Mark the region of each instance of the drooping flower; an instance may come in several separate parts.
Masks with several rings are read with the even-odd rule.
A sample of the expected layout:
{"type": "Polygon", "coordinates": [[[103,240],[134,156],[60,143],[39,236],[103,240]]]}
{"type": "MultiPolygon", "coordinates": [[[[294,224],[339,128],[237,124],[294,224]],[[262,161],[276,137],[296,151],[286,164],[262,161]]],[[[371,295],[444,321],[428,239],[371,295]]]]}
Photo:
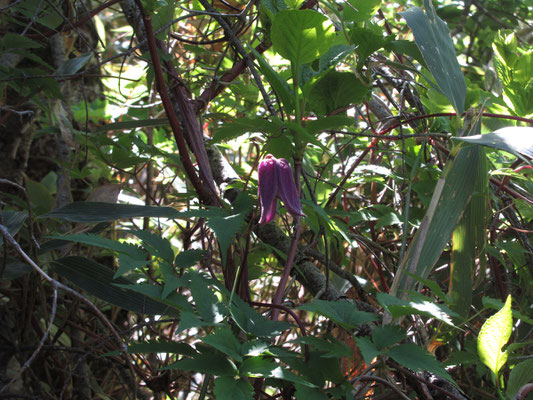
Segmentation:
{"type": "Polygon", "coordinates": [[[265,158],[259,165],[258,170],[258,190],[261,208],[261,217],[258,223],[263,224],[270,222],[274,217],[276,213],[277,203],[277,199],[281,198],[287,210],[294,217],[301,216],[305,216],[302,211],[299,196],[290,165],[284,158],[278,159],[269,154],[265,158]]]}

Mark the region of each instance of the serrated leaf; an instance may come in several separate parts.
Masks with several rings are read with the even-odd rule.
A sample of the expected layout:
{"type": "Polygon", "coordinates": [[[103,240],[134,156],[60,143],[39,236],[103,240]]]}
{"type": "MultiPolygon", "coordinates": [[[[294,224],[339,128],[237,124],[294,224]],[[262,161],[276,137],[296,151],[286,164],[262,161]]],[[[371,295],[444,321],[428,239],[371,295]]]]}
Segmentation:
{"type": "MultiPolygon", "coordinates": [[[[189,344],[181,342],[175,342],[157,341],[149,341],[138,343],[129,343],[127,349],[129,354],[138,354],[157,353],[176,354],[183,355],[192,356],[198,353],[195,349],[190,346],[189,344]]],[[[120,350],[116,350],[105,354],[107,356],[120,354],[120,350]]]]}
{"type": "Polygon", "coordinates": [[[128,310],[142,314],[155,315],[179,315],[178,311],[164,303],[160,302],[141,294],[135,292],[126,286],[135,286],[132,282],[124,278],[114,279],[114,271],[102,265],[88,259],[81,257],[67,257],[52,262],[53,269],[67,279],[90,294],[110,303],[128,310]],[[125,287],[119,287],[113,283],[120,283],[125,287]]]}
{"type": "Polygon", "coordinates": [[[306,386],[299,384],[295,385],[296,389],[295,396],[296,400],[328,400],[328,396],[319,388],[314,388],[306,386]]]}
{"type": "Polygon", "coordinates": [[[324,25],[327,20],[325,16],[313,10],[284,10],[277,13],[274,17],[271,29],[271,38],[274,50],[287,59],[294,63],[297,68],[301,65],[313,61],[329,49],[329,39],[334,33],[332,25],[325,27],[324,25]]]}
{"type": "Polygon", "coordinates": [[[323,338],[311,336],[303,336],[298,338],[291,341],[291,343],[305,344],[310,345],[322,352],[321,357],[328,358],[353,357],[353,351],[350,347],[345,344],[338,341],[332,337],[327,340],[323,338]]]}
{"type": "Polygon", "coordinates": [[[190,289],[199,315],[208,323],[217,323],[223,320],[225,316],[225,310],[223,304],[218,301],[218,299],[213,292],[208,286],[207,282],[197,273],[191,273],[190,276],[191,281],[190,284],[190,289]]]}
{"type": "Polygon", "coordinates": [[[235,365],[222,354],[213,352],[214,353],[200,353],[195,355],[191,358],[183,359],[161,369],[174,369],[187,370],[197,372],[208,373],[219,376],[233,376],[237,375],[237,369],[235,365]]]}
{"type": "Polygon", "coordinates": [[[371,342],[370,338],[366,337],[355,337],[354,339],[366,363],[370,365],[375,357],[381,354],[380,350],[371,342]]]}
{"type": "Polygon", "coordinates": [[[452,104],[458,114],[463,114],[467,90],[465,80],[456,56],[451,37],[449,31],[445,22],[439,18],[432,3],[428,0],[424,0],[425,9],[425,13],[419,7],[414,7],[400,14],[406,21],[413,32],[416,42],[424,58],[440,89],[452,104]]]}
{"type": "Polygon", "coordinates": [[[377,301],[394,317],[397,318],[406,315],[415,314],[437,319],[451,326],[455,326],[452,321],[452,317],[456,318],[460,318],[460,315],[454,312],[444,305],[436,303],[430,299],[426,299],[423,295],[418,300],[416,297],[410,301],[403,300],[386,293],[377,293],[377,301]]]}
{"type": "Polygon", "coordinates": [[[276,135],[281,132],[282,122],[276,119],[272,121],[260,118],[239,118],[234,121],[226,123],[216,128],[212,143],[217,143],[234,139],[244,134],[249,133],[261,132],[267,134],[276,135]]]}
{"type": "Polygon", "coordinates": [[[300,309],[318,313],[329,318],[338,324],[348,329],[357,327],[369,322],[375,321],[378,318],[373,314],[357,310],[356,306],[351,303],[343,301],[338,302],[315,299],[310,303],[299,306],[298,309],[300,309]]]}
{"type": "Polygon", "coordinates": [[[40,217],[41,218],[59,218],[74,222],[79,222],[92,223],[139,217],[179,218],[180,214],[177,210],[167,207],[144,206],[127,204],[119,204],[95,202],[74,202],[62,207],[54,210],[40,217]]]}
{"type": "Polygon", "coordinates": [[[347,72],[330,71],[315,82],[310,90],[308,101],[311,109],[318,115],[324,115],[349,105],[358,103],[362,101],[368,93],[370,88],[361,82],[361,80],[352,73],[347,72]]]}
{"type": "Polygon", "coordinates": [[[507,361],[508,355],[506,351],[502,351],[502,349],[509,339],[512,332],[512,317],[511,304],[512,300],[511,295],[509,295],[502,309],[488,319],[482,326],[478,336],[477,344],[478,354],[482,362],[497,376],[500,370],[507,361]]]}
{"type": "Polygon", "coordinates": [[[206,254],[206,250],[187,250],[179,253],[176,257],[174,262],[178,268],[188,268],[194,265],[202,259],[206,254]]]}
{"type": "Polygon", "coordinates": [[[220,246],[222,262],[225,266],[227,251],[231,243],[244,224],[244,220],[245,214],[243,213],[221,217],[212,217],[207,220],[206,224],[215,234],[220,246]]]}
{"type": "Polygon", "coordinates": [[[412,343],[402,344],[394,347],[389,350],[388,355],[394,360],[403,366],[415,371],[427,371],[444,378],[452,382],[454,382],[452,378],[437,360],[430,353],[418,346],[412,343]]]}
{"type": "Polygon", "coordinates": [[[240,374],[246,376],[255,377],[274,378],[300,384],[311,387],[316,387],[312,383],[308,382],[303,378],[286,369],[281,367],[277,362],[272,359],[257,357],[247,358],[241,365],[239,369],[240,374]]]}
{"type": "Polygon", "coordinates": [[[169,240],[163,238],[159,235],[146,231],[137,230],[127,231],[139,238],[143,241],[143,246],[155,256],[162,258],[162,259],[171,263],[174,259],[174,253],[171,247],[169,240]]]}
{"type": "Polygon", "coordinates": [[[397,326],[391,325],[382,326],[376,327],[372,333],[372,339],[374,344],[380,351],[397,343],[401,341],[406,338],[406,331],[401,328],[397,326]]]}
{"type": "Polygon", "coordinates": [[[146,259],[147,255],[142,249],[132,244],[109,239],[93,234],[88,233],[84,234],[78,234],[58,235],[48,236],[48,238],[85,244],[85,245],[98,247],[119,252],[124,253],[135,259],[140,260],[146,259]]]}
{"type": "Polygon", "coordinates": [[[228,377],[221,377],[217,378],[214,382],[214,392],[216,400],[254,400],[254,395],[253,397],[254,391],[253,387],[247,380],[243,378],[236,379],[232,377],[226,376],[228,377]]]}
{"type": "Polygon", "coordinates": [[[242,362],[242,357],[240,354],[241,346],[239,342],[235,337],[230,329],[226,326],[219,329],[210,334],[202,339],[203,342],[210,345],[220,351],[232,358],[238,362],[242,362]]]}
{"type": "Polygon", "coordinates": [[[97,128],[95,132],[105,132],[119,130],[129,130],[138,128],[147,127],[165,126],[169,125],[168,118],[162,118],[160,119],[134,120],[128,121],[122,121],[114,123],[105,124],[97,128]]]}
{"type": "Polygon", "coordinates": [[[260,337],[266,337],[277,336],[292,326],[291,324],[280,321],[273,321],[266,318],[257,312],[241,299],[236,296],[233,299],[233,303],[230,309],[231,314],[236,323],[239,327],[241,329],[248,334],[260,337]]]}

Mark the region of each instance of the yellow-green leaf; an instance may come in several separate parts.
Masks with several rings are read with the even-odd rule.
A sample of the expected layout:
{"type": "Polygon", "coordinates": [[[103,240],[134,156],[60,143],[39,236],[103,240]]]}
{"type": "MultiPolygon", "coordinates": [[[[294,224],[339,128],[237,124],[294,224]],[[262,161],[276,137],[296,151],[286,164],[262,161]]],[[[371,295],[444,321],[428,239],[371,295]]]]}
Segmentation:
{"type": "Polygon", "coordinates": [[[506,362],[508,355],[506,351],[501,351],[503,347],[509,340],[512,330],[511,295],[509,295],[502,309],[488,319],[483,325],[480,331],[477,344],[480,360],[497,376],[499,371],[506,362]]]}

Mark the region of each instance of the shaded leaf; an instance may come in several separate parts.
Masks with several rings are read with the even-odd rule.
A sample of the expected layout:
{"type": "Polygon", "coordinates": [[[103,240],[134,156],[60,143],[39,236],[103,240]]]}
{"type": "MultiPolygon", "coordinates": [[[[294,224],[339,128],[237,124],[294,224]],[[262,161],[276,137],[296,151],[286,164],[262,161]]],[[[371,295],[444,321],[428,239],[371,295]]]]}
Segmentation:
{"type": "Polygon", "coordinates": [[[240,298],[234,296],[232,305],[230,311],[233,318],[239,327],[248,334],[260,337],[265,337],[276,336],[293,326],[286,322],[269,320],[262,315],[258,313],[240,298]]]}
{"type": "Polygon", "coordinates": [[[220,328],[202,339],[203,342],[210,345],[220,351],[237,361],[241,363],[242,359],[240,354],[241,346],[239,342],[235,337],[229,328],[230,327],[225,326],[225,327],[220,328]]]}
{"type": "Polygon", "coordinates": [[[217,400],[254,400],[254,395],[253,397],[254,391],[253,387],[247,380],[243,378],[236,379],[232,377],[226,376],[217,378],[214,382],[214,393],[217,400]]]}
{"type": "Polygon", "coordinates": [[[452,378],[437,360],[430,353],[418,346],[412,343],[404,344],[391,348],[388,353],[390,357],[403,366],[415,371],[427,371],[453,382],[452,378]]]}
{"type": "Polygon", "coordinates": [[[189,358],[183,359],[161,369],[174,369],[187,370],[197,372],[213,374],[219,376],[229,376],[234,377],[237,373],[237,367],[222,354],[213,352],[214,353],[200,353],[193,356],[193,358],[189,358]]]}
{"type": "Polygon", "coordinates": [[[529,359],[519,363],[514,366],[509,375],[509,378],[507,382],[507,391],[506,391],[508,398],[513,398],[524,384],[533,383],[533,359],[529,359]]]}
{"type": "Polygon", "coordinates": [[[181,215],[177,210],[167,207],[144,206],[127,204],[118,204],[95,202],[74,202],[62,207],[54,210],[49,213],[42,216],[39,218],[59,218],[68,220],[74,222],[79,222],[92,223],[139,217],[177,218],[181,215]]]}
{"type": "Polygon", "coordinates": [[[329,318],[338,324],[346,328],[354,328],[377,319],[375,315],[367,312],[359,311],[354,304],[348,302],[340,301],[338,302],[315,299],[310,303],[299,306],[298,309],[300,309],[318,313],[329,318]]]}
{"type": "MultiPolygon", "coordinates": [[[[3,224],[11,236],[15,236],[21,228],[22,228],[27,217],[27,213],[22,211],[0,211],[0,215],[2,218],[3,224]]],[[[0,247],[3,243],[3,235],[0,234],[0,247]]]]}
{"type": "Polygon", "coordinates": [[[157,314],[162,315],[178,315],[178,311],[163,303],[124,287],[117,287],[114,283],[133,286],[132,282],[124,278],[119,278],[114,281],[114,271],[102,265],[88,259],[81,257],[67,257],[51,262],[55,271],[90,294],[112,304],[137,313],[153,315],[157,314]]]}

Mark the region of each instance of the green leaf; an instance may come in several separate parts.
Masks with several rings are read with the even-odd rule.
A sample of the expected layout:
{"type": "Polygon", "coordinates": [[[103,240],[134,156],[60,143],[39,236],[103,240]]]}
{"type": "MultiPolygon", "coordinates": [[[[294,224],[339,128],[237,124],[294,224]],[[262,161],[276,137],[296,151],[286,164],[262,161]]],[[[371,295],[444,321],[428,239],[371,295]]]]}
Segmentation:
{"type": "Polygon", "coordinates": [[[299,306],[298,309],[314,312],[320,314],[329,318],[338,324],[348,329],[357,327],[369,322],[375,321],[377,319],[375,315],[367,312],[359,311],[354,304],[344,301],[340,301],[338,302],[315,299],[310,303],[299,306]]]}
{"type": "Polygon", "coordinates": [[[164,303],[160,302],[141,294],[135,292],[125,287],[117,287],[114,283],[133,286],[132,282],[124,278],[119,278],[114,281],[114,271],[102,265],[88,259],[81,257],[67,257],[51,262],[55,271],[90,294],[112,304],[131,311],[142,314],[155,315],[179,315],[178,311],[164,303]]]}
{"type": "Polygon", "coordinates": [[[328,400],[328,396],[324,393],[322,389],[314,388],[299,384],[295,384],[296,389],[295,396],[296,400],[328,400]]]}
{"type": "Polygon", "coordinates": [[[482,145],[511,153],[515,155],[522,155],[533,159],[533,127],[505,127],[490,133],[465,137],[456,137],[452,140],[457,140],[472,144],[482,145]]]}
{"type": "Polygon", "coordinates": [[[233,303],[230,309],[231,315],[239,327],[241,329],[248,334],[260,337],[266,337],[277,336],[293,325],[280,321],[273,321],[266,318],[263,315],[259,314],[241,299],[236,296],[233,299],[233,303]]]}
{"type": "Polygon", "coordinates": [[[245,213],[241,213],[222,217],[212,217],[207,220],[206,224],[215,234],[220,246],[222,262],[225,266],[227,251],[231,243],[244,224],[245,213]]]}
{"type": "MultiPolygon", "coordinates": [[[[127,348],[129,354],[135,354],[158,353],[175,354],[193,356],[198,352],[188,344],[181,342],[159,341],[153,340],[155,341],[149,341],[138,343],[130,343],[127,348]]],[[[105,354],[108,356],[121,354],[120,353],[119,349],[105,354]]]]}
{"type": "Polygon", "coordinates": [[[302,384],[306,386],[314,387],[316,386],[308,382],[303,378],[282,367],[276,362],[269,358],[254,357],[252,358],[247,358],[241,365],[239,369],[240,374],[246,376],[255,377],[274,378],[296,383],[302,384]]]}
{"type": "Polygon", "coordinates": [[[458,149],[458,153],[452,152],[455,158],[450,158],[443,174],[437,183],[430,204],[422,222],[414,238],[411,242],[397,272],[389,294],[405,296],[406,292],[414,289],[415,279],[409,276],[407,272],[425,279],[439,258],[451,237],[453,232],[471,199],[474,193],[476,182],[480,179],[487,179],[483,176],[486,155],[480,148],[474,147],[458,149]]]}
{"type": "Polygon", "coordinates": [[[240,354],[241,346],[238,340],[236,339],[228,325],[219,329],[202,339],[203,342],[210,345],[220,351],[232,358],[238,362],[242,362],[242,357],[240,354]]]}
{"type": "MultiPolygon", "coordinates": [[[[22,211],[0,211],[0,215],[2,218],[3,224],[11,236],[15,236],[21,228],[22,228],[27,217],[27,213],[22,211]]],[[[3,235],[0,234],[0,247],[3,243],[3,235]]]]}
{"type": "Polygon", "coordinates": [[[488,319],[481,328],[477,342],[478,354],[482,362],[497,376],[500,370],[507,361],[508,355],[506,351],[501,352],[503,347],[508,341],[512,332],[512,317],[511,304],[512,300],[511,295],[509,295],[502,309],[488,319]]]}
{"type": "Polygon", "coordinates": [[[506,391],[508,398],[515,398],[515,396],[522,386],[529,383],[533,383],[533,359],[529,359],[516,364],[513,368],[510,373],[509,378],[507,382],[507,389],[506,391]]]}
{"type": "Polygon", "coordinates": [[[174,262],[178,268],[188,268],[194,265],[205,257],[207,251],[203,250],[187,250],[179,253],[176,257],[174,262]]]}
{"type": "Polygon", "coordinates": [[[56,75],[68,75],[75,74],[79,71],[89,62],[92,57],[92,53],[89,52],[77,57],[68,60],[63,63],[60,68],[56,71],[56,75]]]}
{"type": "Polygon", "coordinates": [[[394,347],[389,350],[388,355],[394,360],[400,364],[414,371],[429,371],[452,382],[454,382],[452,378],[437,360],[430,353],[418,346],[412,343],[402,344],[394,347]]]}
{"type": "Polygon", "coordinates": [[[366,363],[370,365],[375,357],[381,354],[380,350],[371,342],[370,338],[366,337],[355,337],[354,339],[366,363]]]}
{"type": "Polygon", "coordinates": [[[190,280],[191,278],[190,288],[198,313],[207,323],[217,323],[223,320],[225,316],[224,308],[222,303],[219,303],[218,299],[208,285],[205,279],[197,273],[190,273],[190,280]]]}
{"type": "Polygon", "coordinates": [[[172,263],[174,259],[174,253],[171,247],[170,241],[158,235],[147,231],[133,230],[128,232],[140,238],[143,242],[143,246],[153,255],[159,257],[168,262],[172,263]]]}
{"type": "Polygon", "coordinates": [[[137,246],[129,243],[125,243],[105,238],[94,234],[87,233],[85,234],[78,234],[58,235],[48,236],[48,238],[72,242],[81,243],[90,246],[98,247],[111,250],[129,255],[131,258],[139,260],[145,260],[147,256],[147,253],[137,246]]]}
{"type": "Polygon", "coordinates": [[[272,121],[260,118],[239,118],[234,121],[226,123],[216,128],[212,143],[217,143],[234,139],[244,134],[249,133],[261,132],[273,135],[279,135],[281,131],[282,123],[280,120],[275,119],[272,121]]]}
{"type": "Polygon", "coordinates": [[[318,119],[307,122],[305,126],[309,134],[314,135],[327,130],[339,129],[347,126],[354,125],[354,120],[353,118],[337,115],[339,116],[335,116],[319,117],[318,119]]]}
{"type": "Polygon", "coordinates": [[[182,312],[180,315],[180,319],[178,327],[175,334],[178,334],[189,329],[194,328],[201,328],[205,327],[218,326],[219,324],[212,322],[208,322],[204,321],[197,317],[194,313],[190,312],[182,312]]]}
{"type": "Polygon", "coordinates": [[[361,102],[369,92],[369,87],[362,83],[353,73],[347,72],[330,71],[315,82],[310,90],[308,100],[310,108],[318,115],[324,115],[337,110],[343,107],[361,102]]]}
{"type": "MultiPolygon", "coordinates": [[[[489,308],[497,310],[501,309],[505,305],[502,301],[498,299],[494,299],[487,296],[482,297],[482,303],[484,308],[489,308]]],[[[512,310],[513,317],[518,319],[530,325],[533,325],[533,319],[526,315],[516,310],[512,310]]]]}
{"type": "Polygon", "coordinates": [[[435,318],[451,326],[455,326],[451,317],[460,318],[460,315],[454,312],[444,305],[436,303],[434,301],[423,296],[419,299],[414,299],[410,301],[403,300],[386,293],[377,293],[377,301],[395,318],[402,317],[400,316],[415,314],[435,318]]]}
{"type": "Polygon", "coordinates": [[[254,391],[253,386],[249,383],[247,379],[242,378],[236,379],[232,377],[227,376],[217,378],[214,382],[214,392],[216,400],[254,400],[254,395],[253,397],[254,391]]]}
{"type": "Polygon", "coordinates": [[[54,210],[49,213],[42,216],[39,218],[59,218],[74,222],[92,223],[139,217],[179,218],[180,214],[177,210],[169,207],[142,206],[137,205],[96,202],[74,202],[62,207],[54,210]]]}
{"type": "Polygon", "coordinates": [[[365,22],[371,19],[376,13],[381,5],[381,0],[347,0],[346,4],[343,11],[343,16],[346,21],[352,21],[356,22],[361,23],[365,22]]]}
{"type": "Polygon", "coordinates": [[[467,89],[465,80],[456,56],[451,37],[448,29],[446,23],[439,18],[432,3],[428,0],[424,0],[426,14],[419,7],[414,7],[404,12],[400,13],[412,30],[417,44],[424,58],[440,89],[452,104],[458,114],[462,114],[464,110],[467,89]]]}
{"type": "Polygon", "coordinates": [[[115,123],[105,124],[97,128],[95,132],[105,132],[119,130],[130,130],[138,128],[146,127],[169,126],[168,118],[162,118],[160,119],[134,120],[117,122],[115,123]]]}
{"type": "Polygon", "coordinates": [[[328,337],[329,341],[323,338],[311,336],[303,336],[298,338],[291,341],[291,343],[305,344],[313,346],[316,349],[322,352],[321,357],[328,358],[353,357],[353,351],[350,347],[345,344],[338,341],[332,337],[328,337]]]}
{"type": "Polygon", "coordinates": [[[397,326],[389,325],[382,326],[376,327],[372,333],[372,338],[373,342],[378,349],[382,350],[395,344],[401,341],[406,338],[406,331],[401,328],[397,326]]]}
{"type": "Polygon", "coordinates": [[[322,72],[329,68],[337,65],[343,61],[346,57],[354,52],[356,46],[343,44],[337,44],[339,45],[334,45],[326,52],[320,57],[319,64],[318,73],[322,72]]]}
{"type": "Polygon", "coordinates": [[[6,50],[15,49],[33,49],[42,47],[42,45],[35,41],[25,36],[18,34],[6,32],[0,40],[0,47],[6,50]]]}
{"type": "Polygon", "coordinates": [[[325,26],[327,19],[324,15],[312,10],[284,10],[277,13],[274,17],[271,29],[271,38],[274,50],[297,66],[313,61],[328,50],[330,46],[331,39],[334,34],[333,25],[325,26]]]}
{"type": "Polygon", "coordinates": [[[208,353],[200,353],[195,355],[191,358],[183,359],[161,369],[172,369],[187,370],[191,371],[211,374],[219,376],[234,376],[238,373],[236,366],[222,354],[214,352],[208,353]]]}
{"type": "Polygon", "coordinates": [[[250,46],[250,49],[259,63],[261,72],[264,74],[267,80],[281,101],[285,109],[285,113],[289,114],[294,110],[293,96],[292,92],[286,80],[281,77],[262,56],[261,54],[257,52],[254,48],[250,46]]]}
{"type": "Polygon", "coordinates": [[[33,269],[31,266],[23,262],[10,260],[8,259],[4,269],[2,265],[0,265],[0,280],[12,280],[18,278],[23,275],[32,271],[33,269]]]}

